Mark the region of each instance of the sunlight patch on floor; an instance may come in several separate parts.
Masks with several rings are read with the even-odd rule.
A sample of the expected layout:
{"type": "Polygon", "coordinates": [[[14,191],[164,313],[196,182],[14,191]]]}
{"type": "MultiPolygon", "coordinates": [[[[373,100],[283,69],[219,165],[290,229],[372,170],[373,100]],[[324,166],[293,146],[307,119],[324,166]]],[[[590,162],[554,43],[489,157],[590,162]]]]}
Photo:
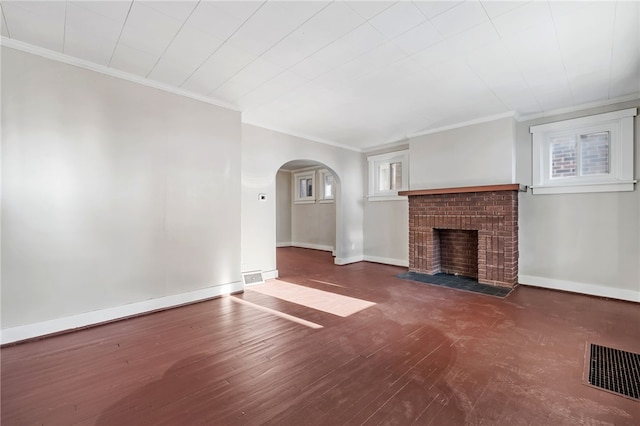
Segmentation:
{"type": "Polygon", "coordinates": [[[270,280],[263,284],[257,285],[247,289],[247,291],[253,291],[280,299],[339,316],[346,317],[356,313],[362,310],[375,305],[375,303],[343,295],[277,280],[270,280]]]}
{"type": "Polygon", "coordinates": [[[323,328],[323,326],[285,313],[272,309],[241,299],[234,296],[229,296],[230,300],[236,303],[251,307],[260,311],[274,315],[284,319],[286,319],[308,327],[316,329],[323,328]]]}

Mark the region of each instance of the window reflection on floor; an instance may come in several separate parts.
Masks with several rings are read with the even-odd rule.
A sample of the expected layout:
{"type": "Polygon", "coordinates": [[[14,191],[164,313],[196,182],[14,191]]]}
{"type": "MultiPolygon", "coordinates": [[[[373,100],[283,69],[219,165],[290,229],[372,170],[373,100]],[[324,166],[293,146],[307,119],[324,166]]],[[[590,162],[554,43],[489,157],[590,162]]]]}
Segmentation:
{"type": "Polygon", "coordinates": [[[301,305],[335,315],[343,317],[347,317],[367,308],[375,305],[375,303],[364,300],[338,294],[304,286],[276,280],[271,280],[261,284],[249,287],[245,290],[257,292],[289,302],[301,305]]]}

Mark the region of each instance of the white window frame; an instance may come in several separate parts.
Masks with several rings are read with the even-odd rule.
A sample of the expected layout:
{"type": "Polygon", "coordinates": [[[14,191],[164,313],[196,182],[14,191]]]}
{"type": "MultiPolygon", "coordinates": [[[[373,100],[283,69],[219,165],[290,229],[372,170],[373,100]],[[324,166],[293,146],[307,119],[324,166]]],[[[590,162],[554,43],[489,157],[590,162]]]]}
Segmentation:
{"type": "Polygon", "coordinates": [[[308,204],[317,202],[315,197],[316,191],[315,171],[311,171],[297,172],[293,174],[293,180],[294,202],[296,204],[308,204]],[[310,196],[300,196],[300,181],[304,179],[311,179],[312,190],[310,196]]]}
{"type": "Polygon", "coordinates": [[[370,156],[367,157],[368,165],[368,178],[369,184],[368,197],[368,201],[407,200],[407,196],[398,196],[398,191],[409,190],[409,150],[403,150],[388,153],[370,156]],[[402,182],[401,186],[398,190],[382,191],[378,190],[379,186],[379,175],[380,165],[388,163],[394,163],[400,161],[402,170],[402,182]]]}
{"type": "Polygon", "coordinates": [[[318,170],[319,195],[318,199],[319,203],[334,203],[336,185],[335,184],[335,176],[329,171],[325,169],[318,170]],[[327,196],[325,192],[325,180],[328,175],[333,177],[331,188],[332,188],[331,195],[327,196]]]}
{"type": "Polygon", "coordinates": [[[533,194],[548,194],[602,192],[633,191],[636,181],[633,177],[633,148],[634,144],[633,135],[633,124],[634,118],[637,114],[637,107],[618,111],[529,127],[533,140],[533,154],[532,159],[533,181],[532,190],[533,194]],[[579,169],[575,176],[555,178],[551,178],[551,140],[558,137],[589,134],[599,132],[610,132],[609,173],[605,174],[580,176],[579,169]]]}

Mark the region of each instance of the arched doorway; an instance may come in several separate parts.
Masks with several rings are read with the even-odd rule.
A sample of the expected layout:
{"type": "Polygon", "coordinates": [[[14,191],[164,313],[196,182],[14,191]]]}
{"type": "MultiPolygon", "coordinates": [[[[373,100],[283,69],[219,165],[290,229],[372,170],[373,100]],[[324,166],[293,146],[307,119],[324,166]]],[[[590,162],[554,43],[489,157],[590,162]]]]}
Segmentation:
{"type": "MultiPolygon", "coordinates": [[[[294,160],[283,164],[276,173],[276,247],[298,247],[326,251],[335,256],[338,230],[337,223],[337,206],[339,202],[339,178],[336,173],[323,163],[311,160],[294,160]]],[[[276,249],[276,263],[278,258],[276,249]]]]}

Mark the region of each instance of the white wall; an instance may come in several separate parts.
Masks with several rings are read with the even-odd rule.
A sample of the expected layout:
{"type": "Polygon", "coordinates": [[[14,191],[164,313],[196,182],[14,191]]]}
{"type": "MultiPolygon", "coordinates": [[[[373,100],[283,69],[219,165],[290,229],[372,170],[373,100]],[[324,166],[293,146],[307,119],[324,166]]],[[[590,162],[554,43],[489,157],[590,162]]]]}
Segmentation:
{"type": "MultiPolygon", "coordinates": [[[[534,195],[521,193],[519,200],[519,247],[520,251],[519,274],[521,283],[630,300],[640,301],[640,191],[637,184],[634,192],[534,195]]],[[[532,145],[529,127],[535,125],[634,107],[640,107],[640,101],[630,102],[518,123],[517,129],[518,157],[518,178],[521,183],[530,185],[532,145]]],[[[640,120],[635,117],[635,179],[640,175],[640,120]]]]}
{"type": "Polygon", "coordinates": [[[363,260],[363,170],[360,153],[319,143],[250,125],[243,124],[242,129],[242,271],[263,270],[270,276],[276,275],[276,229],[275,180],[277,171],[286,162],[294,160],[313,160],[326,165],[338,178],[338,190],[336,196],[336,263],[341,264],[363,260]],[[267,193],[267,200],[263,202],[258,201],[258,193],[267,193]]]}
{"type": "Polygon", "coordinates": [[[291,238],[292,190],[292,173],[281,170],[277,172],[276,179],[276,241],[279,246],[289,246],[292,240],[291,238]]]}
{"type": "MultiPolygon", "coordinates": [[[[365,260],[401,266],[408,266],[409,237],[408,220],[408,200],[406,196],[396,200],[372,201],[365,197],[364,210],[364,242],[365,260]]],[[[377,150],[369,152],[363,155],[363,166],[365,170],[365,184],[363,188],[363,193],[368,194],[368,156],[409,149],[408,144],[388,149],[377,150]]]]}
{"type": "MultiPolygon", "coordinates": [[[[39,323],[225,285],[226,290],[236,288],[240,278],[240,113],[3,47],[2,60],[2,329],[39,323]]],[[[197,293],[212,295],[218,290],[197,293]]]]}
{"type": "Polygon", "coordinates": [[[511,117],[467,126],[417,137],[410,139],[410,186],[412,190],[436,188],[515,183],[515,121],[511,117]]]}
{"type": "MultiPolygon", "coordinates": [[[[291,208],[291,226],[292,244],[293,246],[310,248],[331,251],[335,250],[336,222],[336,215],[335,202],[325,203],[321,203],[317,199],[315,203],[303,204],[292,203],[291,208]]],[[[316,197],[318,196],[321,186],[320,177],[318,171],[321,169],[315,169],[316,189],[316,197]]],[[[338,186],[336,179],[336,186],[338,186]]]]}

